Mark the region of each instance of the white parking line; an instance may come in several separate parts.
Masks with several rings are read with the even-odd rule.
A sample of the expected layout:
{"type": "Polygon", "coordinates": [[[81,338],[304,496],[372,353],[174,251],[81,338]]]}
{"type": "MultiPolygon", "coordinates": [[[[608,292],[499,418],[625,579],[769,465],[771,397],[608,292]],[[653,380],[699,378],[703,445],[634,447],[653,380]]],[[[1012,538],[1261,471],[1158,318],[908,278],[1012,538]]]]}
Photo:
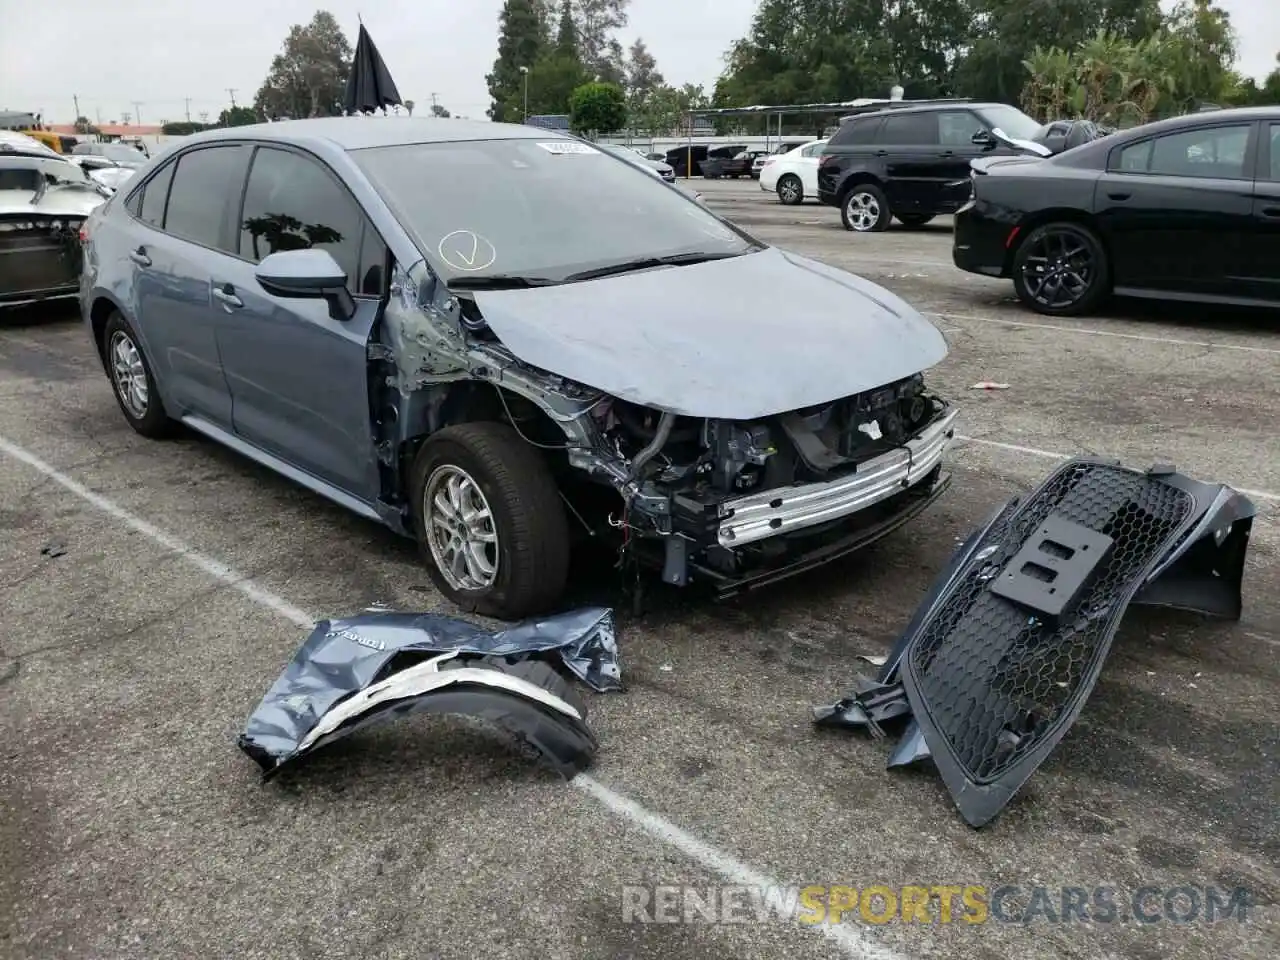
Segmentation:
{"type": "MultiPolygon", "coordinates": [[[[79,483],[20,446],[0,436],[0,451],[32,468],[104,513],[188,562],[209,576],[233,588],[255,603],[277,614],[300,628],[311,630],[317,619],[230,567],[204,554],[79,483]]],[[[680,851],[705,868],[735,885],[776,889],[788,886],[781,881],[753,869],[630,799],[585,774],[579,774],[571,783],[617,816],[638,827],[654,838],[680,851]]],[[[837,944],[847,956],[864,960],[906,960],[903,956],[875,942],[855,926],[815,924],[819,932],[837,944]]],[[[799,924],[797,917],[786,917],[799,924]]]]}
{"type": "Polygon", "coordinates": [[[1225,343],[1126,333],[1029,321],[1020,321],[966,314],[931,312],[930,315],[949,321],[971,321],[1025,328],[1035,328],[1070,333],[1176,345],[1240,351],[1280,356],[1280,348],[1225,343]]]}
{"type": "MultiPolygon", "coordinates": [[[[1074,455],[1055,452],[1038,448],[1007,443],[956,434],[955,440],[965,443],[971,443],[1029,455],[1060,460],[1068,459],[1074,455]]],[[[1280,494],[1266,491],[1235,486],[1227,484],[1239,493],[1251,498],[1265,500],[1272,502],[1280,502],[1280,494]]]]}

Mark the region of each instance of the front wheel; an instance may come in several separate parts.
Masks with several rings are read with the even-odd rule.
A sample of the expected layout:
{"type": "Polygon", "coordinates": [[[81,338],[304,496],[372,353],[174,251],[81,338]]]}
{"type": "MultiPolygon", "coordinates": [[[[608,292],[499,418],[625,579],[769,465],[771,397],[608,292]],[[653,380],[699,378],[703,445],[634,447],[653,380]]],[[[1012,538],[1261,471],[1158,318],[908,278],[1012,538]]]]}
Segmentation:
{"type": "Polygon", "coordinates": [[[886,230],[892,217],[887,199],[882,191],[874,184],[857,184],[848,191],[841,205],[842,223],[846,230],[857,232],[878,232],[886,230]]]}
{"type": "Polygon", "coordinates": [[[570,548],[568,523],[553,475],[541,455],[504,422],[477,422],[447,427],[428,438],[415,458],[412,474],[415,532],[434,583],[441,592],[462,609],[511,621],[547,611],[558,602],[567,583],[570,548]]]}
{"type": "Polygon", "coordinates": [[[1030,232],[1019,246],[1014,256],[1013,277],[1016,294],[1022,303],[1039,313],[1051,316],[1073,316],[1085,314],[1097,307],[1110,291],[1109,266],[1104,248],[1093,231],[1082,225],[1069,222],[1043,224],[1030,232]]]}

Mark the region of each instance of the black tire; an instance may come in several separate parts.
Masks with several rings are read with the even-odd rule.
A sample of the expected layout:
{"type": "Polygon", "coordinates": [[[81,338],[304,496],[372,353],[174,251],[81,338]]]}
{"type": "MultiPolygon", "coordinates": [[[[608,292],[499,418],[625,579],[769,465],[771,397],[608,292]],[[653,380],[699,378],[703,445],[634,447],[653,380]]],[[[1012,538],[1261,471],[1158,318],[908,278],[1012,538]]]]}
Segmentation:
{"type": "Polygon", "coordinates": [[[803,182],[799,177],[793,174],[785,174],[777,180],[776,190],[780,203],[787,205],[800,205],[804,197],[803,182]]]}
{"type": "Polygon", "coordinates": [[[585,721],[588,712],[586,702],[567,674],[543,659],[527,658],[510,662],[506,657],[467,658],[456,657],[441,664],[441,671],[464,668],[485,668],[516,677],[540,687],[574,707],[585,721]]]}
{"type": "Polygon", "coordinates": [[[139,434],[150,439],[163,439],[173,436],[178,430],[179,424],[167,415],[158,391],[152,370],[135,331],[121,313],[113,311],[104,325],[102,348],[105,370],[119,407],[129,425],[139,434]],[[123,385],[125,378],[122,357],[117,355],[117,350],[122,350],[135,358],[145,383],[146,395],[143,399],[123,385]]]}
{"type": "Polygon", "coordinates": [[[1082,224],[1064,221],[1044,224],[1030,231],[1018,246],[1014,254],[1012,274],[1016,294],[1022,303],[1036,312],[1050,316],[1077,316],[1092,312],[1111,292],[1111,283],[1108,257],[1100,240],[1094,232],[1082,224]]]}
{"type": "Polygon", "coordinates": [[[847,230],[857,232],[881,232],[887,229],[892,216],[886,196],[879,187],[871,183],[858,183],[847,189],[841,200],[841,217],[843,226],[847,230]]]}
{"type": "Polygon", "coordinates": [[[894,217],[905,227],[909,229],[917,229],[927,224],[935,219],[935,215],[915,214],[894,214],[894,217]]]}
{"type": "Polygon", "coordinates": [[[424,442],[412,466],[411,485],[415,533],[427,563],[429,575],[439,590],[463,610],[515,621],[551,609],[563,594],[568,578],[570,539],[567,519],[554,477],[541,455],[506,424],[495,422],[462,423],[439,431],[424,442]],[[491,517],[494,539],[493,580],[473,587],[456,574],[446,574],[437,561],[427,529],[427,507],[424,501],[429,482],[460,473],[477,488],[491,517]]]}

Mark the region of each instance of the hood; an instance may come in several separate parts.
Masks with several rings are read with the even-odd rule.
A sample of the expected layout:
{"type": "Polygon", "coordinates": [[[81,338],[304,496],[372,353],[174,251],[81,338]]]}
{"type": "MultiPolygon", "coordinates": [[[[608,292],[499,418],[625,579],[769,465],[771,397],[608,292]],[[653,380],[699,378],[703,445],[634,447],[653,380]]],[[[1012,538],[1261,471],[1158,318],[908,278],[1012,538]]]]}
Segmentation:
{"type": "Polygon", "coordinates": [[[56,186],[50,188],[36,201],[36,192],[29,190],[0,190],[0,215],[27,214],[37,213],[48,216],[86,217],[106,199],[94,190],[78,186],[56,186]]]}
{"type": "Polygon", "coordinates": [[[701,264],[668,267],[583,282],[528,289],[475,292],[475,301],[491,331],[522,361],[636,404],[687,416],[747,420],[821,404],[881,386],[930,368],[947,355],[947,344],[937,328],[898,296],[857,276],[775,247],[760,252],[701,264]]]}

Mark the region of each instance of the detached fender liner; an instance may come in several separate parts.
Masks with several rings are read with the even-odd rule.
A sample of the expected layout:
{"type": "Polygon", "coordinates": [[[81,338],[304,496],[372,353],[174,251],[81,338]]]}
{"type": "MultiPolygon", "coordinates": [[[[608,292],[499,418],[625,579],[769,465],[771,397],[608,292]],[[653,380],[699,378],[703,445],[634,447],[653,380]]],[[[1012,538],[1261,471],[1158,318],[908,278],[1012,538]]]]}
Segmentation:
{"type": "Polygon", "coordinates": [[[564,674],[576,675],[599,692],[622,689],[611,610],[590,608],[524,623],[493,634],[463,620],[424,614],[377,612],[343,620],[321,621],[250,717],[237,745],[260,766],[265,781],[298,759],[369,724],[422,712],[468,715],[496,726],[568,779],[592,763],[598,744],[586,721],[586,707],[564,674]]]}
{"type": "Polygon", "coordinates": [[[938,578],[875,678],[860,677],[850,695],[833,706],[814,709],[814,721],[823,725],[866,728],[875,736],[884,735],[882,724],[906,718],[907,726],[888,763],[892,767],[931,757],[965,820],[977,828],[995,817],[1049,755],[1082,710],[1099,677],[1121,619],[1130,603],[1177,607],[1233,619],[1240,617],[1243,569],[1255,508],[1247,498],[1226,486],[1201,483],[1160,465],[1143,472],[1100,460],[1078,459],[1064,463],[1031,494],[1009,502],[967,539],[938,578]]]}

